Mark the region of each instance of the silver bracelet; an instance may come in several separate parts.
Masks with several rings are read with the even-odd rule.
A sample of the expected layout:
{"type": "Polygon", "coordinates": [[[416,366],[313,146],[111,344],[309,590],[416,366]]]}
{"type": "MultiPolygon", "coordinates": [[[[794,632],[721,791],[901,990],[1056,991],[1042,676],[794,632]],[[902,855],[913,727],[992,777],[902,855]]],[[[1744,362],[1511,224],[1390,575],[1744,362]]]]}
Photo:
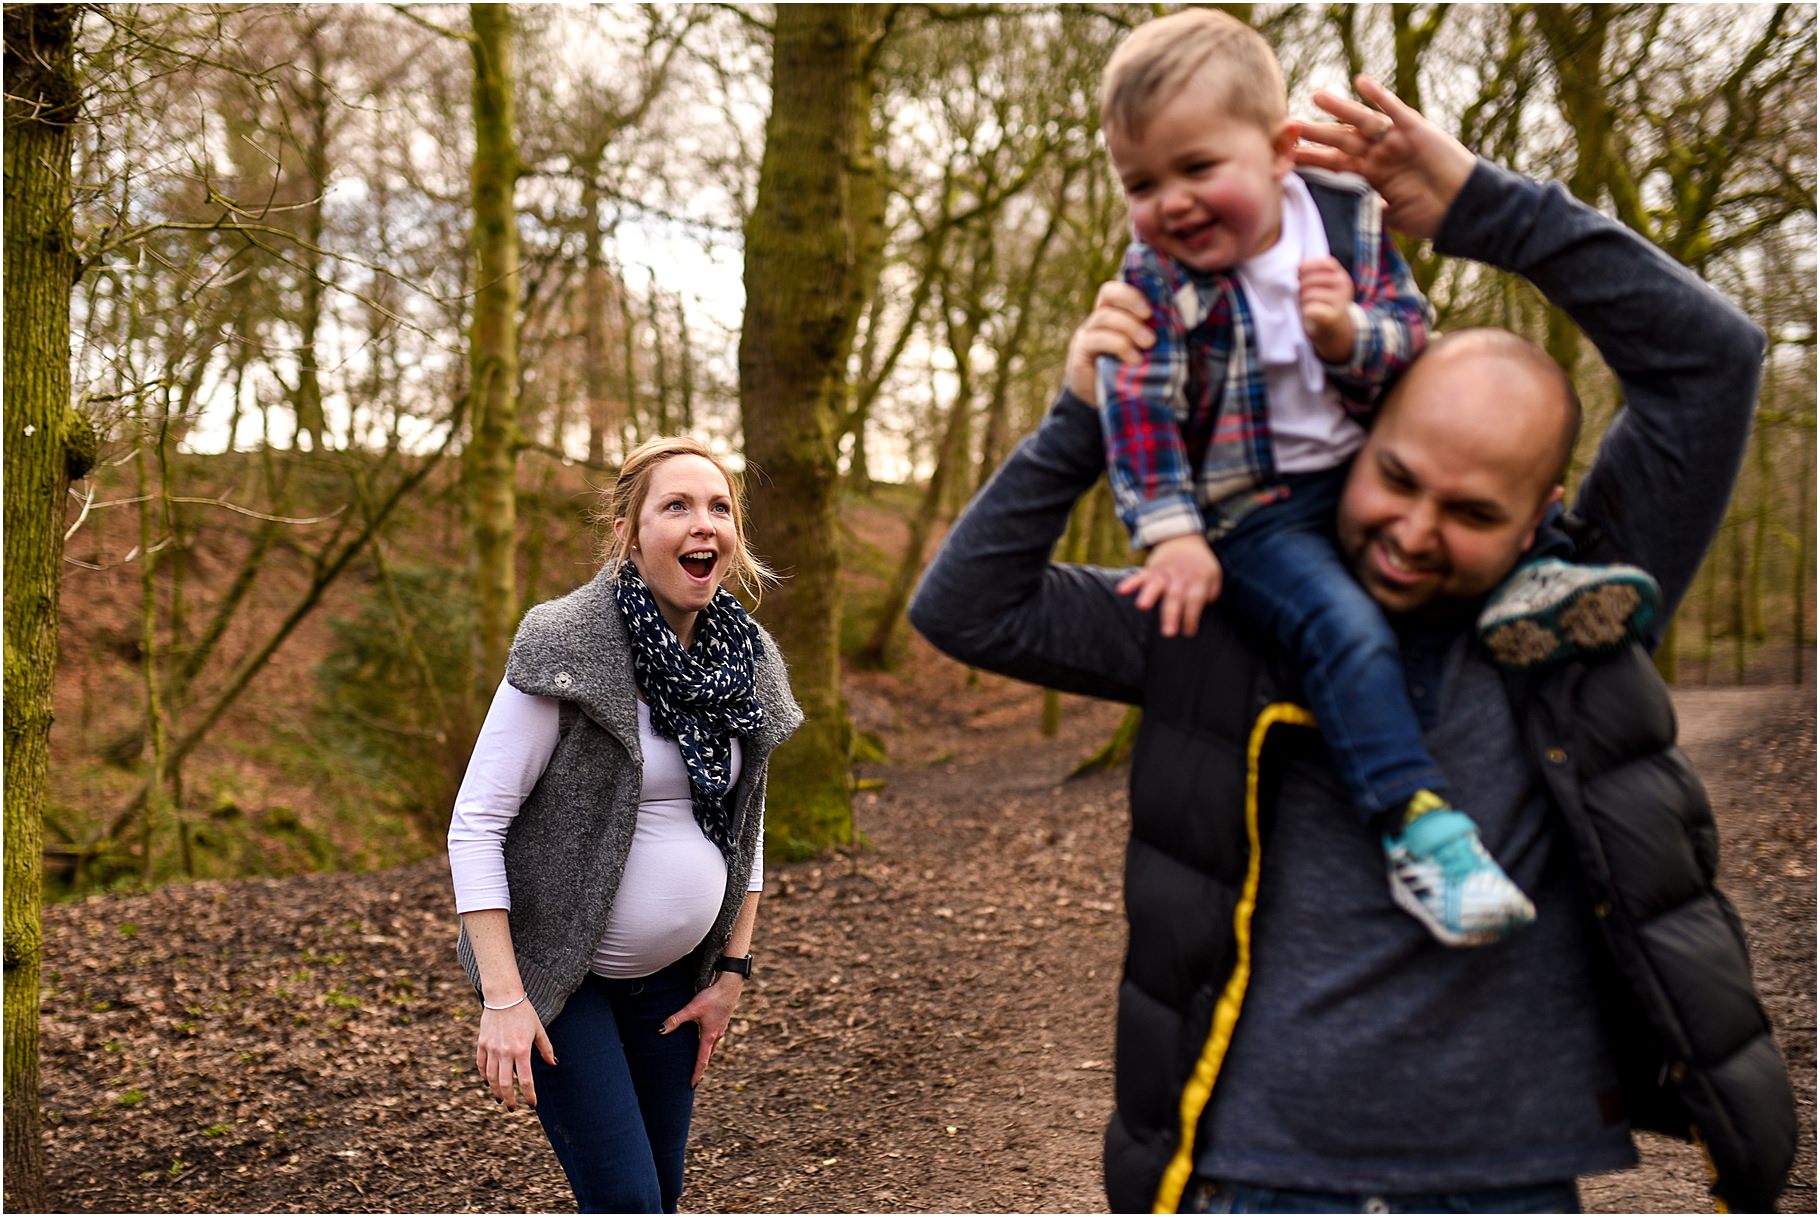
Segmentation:
{"type": "Polygon", "coordinates": [[[501,1011],[510,1009],[526,1001],[528,996],[528,992],[523,994],[517,999],[512,1002],[501,1005],[494,1005],[487,1002],[483,995],[483,1008],[487,1010],[496,1011],[501,1011]]]}

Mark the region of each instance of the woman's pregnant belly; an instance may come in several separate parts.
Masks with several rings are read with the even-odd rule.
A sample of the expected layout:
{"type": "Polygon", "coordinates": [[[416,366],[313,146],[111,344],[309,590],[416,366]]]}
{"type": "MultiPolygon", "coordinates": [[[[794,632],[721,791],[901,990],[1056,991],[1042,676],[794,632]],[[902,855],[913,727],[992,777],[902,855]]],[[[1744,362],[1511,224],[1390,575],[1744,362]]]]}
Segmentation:
{"type": "Polygon", "coordinates": [[[721,908],[727,885],[727,865],[719,850],[703,835],[686,798],[641,803],[630,853],[605,928],[594,955],[593,972],[623,979],[649,975],[689,954],[709,932],[721,908]]]}

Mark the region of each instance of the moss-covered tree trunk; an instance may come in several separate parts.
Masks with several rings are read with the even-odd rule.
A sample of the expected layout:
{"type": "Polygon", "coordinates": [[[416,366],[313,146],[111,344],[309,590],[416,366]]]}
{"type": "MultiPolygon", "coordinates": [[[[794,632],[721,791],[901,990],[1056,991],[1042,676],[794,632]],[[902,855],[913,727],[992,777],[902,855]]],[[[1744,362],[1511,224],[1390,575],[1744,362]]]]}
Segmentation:
{"type": "Polygon", "coordinates": [[[491,687],[502,672],[518,608],[514,587],[515,479],[517,444],[519,253],[514,194],[520,167],[514,132],[513,16],[508,5],[472,4],[474,72],[472,93],[475,147],[471,176],[475,289],[470,337],[470,427],[463,455],[463,477],[478,618],[477,687],[491,687]]]}
{"type": "Polygon", "coordinates": [[[77,268],[71,224],[71,152],[81,96],[73,59],[78,7],[62,5],[9,5],[4,12],[5,137],[4,142],[4,741],[4,1204],[9,1211],[46,1210],[38,1069],[38,1016],[41,951],[42,811],[48,774],[48,738],[53,714],[52,685],[58,654],[58,603],[66,489],[71,478],[85,472],[94,455],[94,435],[70,404],[70,293],[77,268]]]}
{"type": "Polygon", "coordinates": [[[678,426],[683,433],[692,433],[696,427],[695,406],[695,360],[687,314],[681,294],[677,293],[674,299],[674,314],[677,331],[678,355],[678,426]]]}
{"type": "Polygon", "coordinates": [[[329,143],[332,96],[325,76],[330,67],[322,43],[323,33],[321,21],[312,21],[302,30],[308,71],[300,97],[304,168],[310,197],[300,218],[304,245],[297,251],[300,309],[297,322],[300,336],[297,390],[295,396],[297,432],[293,445],[307,435],[313,452],[323,449],[327,432],[320,375],[326,291],[322,249],[326,223],[324,200],[330,173],[329,143]]]}
{"type": "MultiPolygon", "coordinates": [[[[1573,166],[1566,183],[1573,196],[1596,207],[1599,203],[1606,172],[1605,161],[1612,122],[1607,95],[1607,71],[1605,53],[1617,6],[1601,5],[1539,6],[1534,16],[1555,69],[1562,115],[1573,129],[1573,166]]],[[[1571,376],[1577,367],[1580,347],[1579,331],[1559,308],[1548,307],[1545,349],[1571,376]]]]}
{"type": "Polygon", "coordinates": [[[837,440],[855,295],[851,283],[858,260],[854,201],[855,141],[872,100],[867,46],[879,13],[857,5],[779,5],[775,23],[772,96],[756,202],[745,231],[746,308],[739,352],[742,419],[748,460],[753,466],[753,529],[756,548],[789,579],[766,596],[762,614],[789,660],[793,685],[808,721],[772,762],[766,827],[777,848],[795,854],[851,839],[847,726],[838,682],[839,554],[836,531],[837,440]]]}
{"type": "Polygon", "coordinates": [[[624,319],[618,316],[617,295],[612,286],[612,274],[603,252],[605,233],[601,213],[603,202],[598,182],[603,170],[604,144],[589,149],[583,192],[583,236],[586,243],[586,276],[584,282],[584,379],[586,388],[588,429],[587,461],[593,467],[605,464],[609,442],[623,424],[613,350],[624,319]]]}
{"type": "Polygon", "coordinates": [[[1806,663],[1806,618],[1808,597],[1814,586],[1808,575],[1811,560],[1810,545],[1810,530],[1813,521],[1812,500],[1814,465],[1814,438],[1811,427],[1805,433],[1805,441],[1800,448],[1802,454],[1795,483],[1797,490],[1797,508],[1793,533],[1795,553],[1792,589],[1792,659],[1793,683],[1802,684],[1806,663]]]}

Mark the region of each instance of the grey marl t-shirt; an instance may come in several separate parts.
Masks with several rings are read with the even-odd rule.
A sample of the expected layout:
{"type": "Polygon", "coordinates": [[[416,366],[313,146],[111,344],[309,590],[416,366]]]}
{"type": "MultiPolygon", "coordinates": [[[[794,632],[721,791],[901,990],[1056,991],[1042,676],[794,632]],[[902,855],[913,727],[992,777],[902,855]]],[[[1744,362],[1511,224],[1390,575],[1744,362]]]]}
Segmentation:
{"type": "Polygon", "coordinates": [[[1593,993],[1590,913],[1572,870],[1570,847],[1523,752],[1501,677],[1460,629],[1406,632],[1403,657],[1429,749],[1449,779],[1455,802],[1475,818],[1488,848],[1538,906],[1538,922],[1502,943],[1468,950],[1444,947],[1391,902],[1380,841],[1361,826],[1317,744],[1286,774],[1264,847],[1250,986],[1202,1128],[1197,1174],[1259,1185],[1332,1191],[1405,1192],[1491,1188],[1552,1181],[1634,1165],[1635,1153],[1616,1099],[1618,1079],[1605,1047],[1593,993]]]}

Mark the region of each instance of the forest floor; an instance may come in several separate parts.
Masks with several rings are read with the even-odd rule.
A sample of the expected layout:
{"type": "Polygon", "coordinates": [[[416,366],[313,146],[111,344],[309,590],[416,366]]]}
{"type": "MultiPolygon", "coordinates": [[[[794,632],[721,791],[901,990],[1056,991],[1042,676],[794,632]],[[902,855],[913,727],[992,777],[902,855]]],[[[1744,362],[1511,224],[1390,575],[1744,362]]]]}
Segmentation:
{"type": "MultiPolygon", "coordinates": [[[[1038,734],[1039,694],[935,660],[917,641],[903,667],[910,677],[857,675],[848,684],[855,718],[881,735],[893,759],[866,772],[883,783],[857,800],[866,846],[818,862],[769,865],[758,939],[759,969],[697,1102],[684,1206],[691,1211],[1102,1211],[1099,1140],[1111,1104],[1114,989],[1120,965],[1124,773],[1064,779],[1118,722],[1118,708],[1069,699],[1056,737],[1038,734]]],[[[472,1066],[473,998],[455,963],[447,865],[434,861],[375,873],[171,885],[145,895],[103,896],[47,908],[42,1070],[51,1204],[62,1211],[561,1211],[573,1200],[531,1113],[505,1111],[485,1098],[472,1066]]],[[[1815,947],[1814,689],[1810,686],[1678,691],[1683,742],[1710,789],[1723,837],[1723,881],[1749,929],[1757,975],[1798,1090],[1804,1139],[1784,1209],[1814,1211],[1815,947]]],[[[1586,1183],[1593,1211],[1710,1211],[1697,1153],[1647,1137],[1642,1168],[1586,1183]]]]}

